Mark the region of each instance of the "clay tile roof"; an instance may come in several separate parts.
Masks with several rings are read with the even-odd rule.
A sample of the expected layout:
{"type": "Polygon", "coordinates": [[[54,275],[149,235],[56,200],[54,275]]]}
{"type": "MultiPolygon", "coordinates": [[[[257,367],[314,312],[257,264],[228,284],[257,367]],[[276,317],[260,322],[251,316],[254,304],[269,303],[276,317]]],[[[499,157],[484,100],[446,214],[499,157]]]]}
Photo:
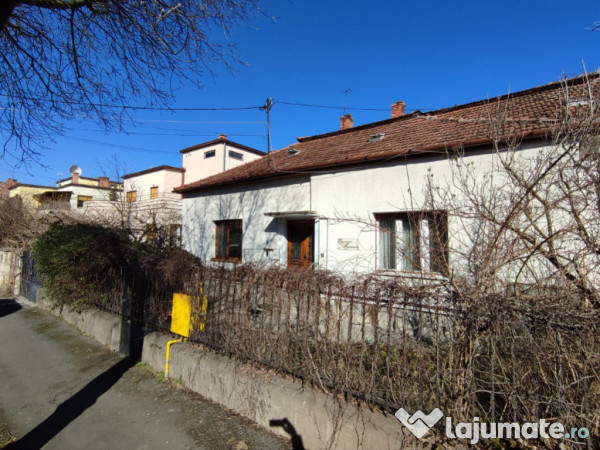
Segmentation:
{"type": "MultiPolygon", "coordinates": [[[[443,153],[461,147],[467,148],[515,137],[520,139],[541,138],[550,133],[565,109],[564,99],[564,87],[568,85],[570,98],[585,97],[586,77],[582,76],[491,99],[479,101],[426,113],[418,111],[411,114],[325,134],[298,138],[298,142],[259,159],[193,183],[176,188],[175,193],[286,175],[308,173],[312,171],[397,157],[406,157],[427,153],[443,153]]],[[[595,73],[586,76],[596,85],[600,84],[599,74],[595,73]]]]}

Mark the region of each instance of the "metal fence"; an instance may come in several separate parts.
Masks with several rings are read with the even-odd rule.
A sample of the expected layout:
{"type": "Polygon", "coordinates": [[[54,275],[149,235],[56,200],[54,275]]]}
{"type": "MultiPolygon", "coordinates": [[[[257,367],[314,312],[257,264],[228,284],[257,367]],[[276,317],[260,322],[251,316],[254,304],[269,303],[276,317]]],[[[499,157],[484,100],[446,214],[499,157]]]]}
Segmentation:
{"type": "Polygon", "coordinates": [[[21,268],[20,291],[20,295],[24,297],[30,301],[35,303],[37,298],[37,291],[42,287],[42,282],[37,273],[34,260],[30,251],[27,250],[22,252],[21,268]]]}
{"type": "MultiPolygon", "coordinates": [[[[262,270],[243,266],[235,269],[201,267],[190,272],[176,289],[190,295],[208,295],[208,311],[204,317],[197,303],[195,313],[205,323],[190,335],[190,341],[203,344],[221,353],[287,373],[324,391],[393,412],[401,407],[428,410],[438,407],[457,418],[480,417],[484,420],[522,421],[526,418],[557,417],[565,424],[589,427],[594,436],[600,435],[600,378],[599,312],[566,291],[519,297],[509,293],[464,293],[444,280],[385,278],[374,275],[349,279],[318,271],[293,272],[277,269],[262,270]]],[[[168,328],[169,301],[165,295],[154,298],[146,307],[162,329],[168,328]]]]}
{"type": "Polygon", "coordinates": [[[193,333],[189,339],[243,360],[253,361],[295,376],[325,391],[334,391],[396,411],[401,405],[433,405],[442,393],[436,371],[444,362],[447,353],[439,350],[453,345],[454,315],[448,288],[442,284],[412,282],[411,286],[400,280],[384,280],[374,277],[352,282],[320,272],[291,272],[279,270],[256,270],[250,269],[226,270],[206,268],[197,273],[195,283],[189,283],[186,294],[208,296],[208,311],[204,328],[193,333]]]}
{"type": "Polygon", "coordinates": [[[201,311],[202,302],[191,303],[197,326],[190,336],[190,341],[204,345],[222,354],[288,374],[305,383],[341,398],[393,412],[402,407],[408,410],[431,410],[437,407],[458,420],[480,417],[482,421],[520,421],[551,417],[567,426],[587,426],[595,439],[600,436],[600,313],[582,298],[560,289],[527,295],[513,292],[495,293],[463,290],[453,281],[412,278],[369,276],[348,279],[321,271],[289,271],[276,268],[262,269],[252,266],[241,266],[231,269],[193,265],[185,259],[170,265],[159,264],[144,273],[123,275],[94,298],[93,303],[147,329],[169,330],[173,292],[180,292],[199,298],[208,297],[207,311],[201,311]]]}

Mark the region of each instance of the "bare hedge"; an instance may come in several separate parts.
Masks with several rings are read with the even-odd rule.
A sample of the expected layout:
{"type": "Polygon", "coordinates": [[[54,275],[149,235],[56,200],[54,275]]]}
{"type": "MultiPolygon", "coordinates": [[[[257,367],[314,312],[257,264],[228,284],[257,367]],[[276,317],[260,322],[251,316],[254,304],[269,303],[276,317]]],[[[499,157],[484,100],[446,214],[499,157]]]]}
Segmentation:
{"type": "MultiPolygon", "coordinates": [[[[56,287],[72,282],[71,289],[55,289],[55,294],[68,293],[74,300],[77,290],[86,294],[78,299],[79,306],[92,305],[125,315],[151,329],[169,331],[172,292],[182,292],[199,298],[207,295],[208,307],[204,313],[200,299],[193,304],[196,327],[189,340],[212,348],[216,352],[266,366],[343,399],[394,413],[399,408],[429,410],[438,407],[456,420],[471,421],[474,416],[488,422],[521,422],[553,419],[569,427],[586,427],[591,431],[590,443],[600,438],[600,357],[599,310],[580,294],[566,289],[540,287],[521,292],[512,290],[482,294],[474,288],[459,288],[460,282],[367,275],[350,279],[320,271],[266,270],[244,264],[233,268],[207,267],[183,251],[154,251],[129,244],[120,236],[105,234],[114,247],[88,253],[84,261],[79,245],[72,254],[49,251],[59,238],[55,235],[45,236],[46,253],[67,261],[61,269],[43,273],[45,281],[56,287]],[[125,245],[128,261],[117,270],[111,267],[111,251],[121,254],[125,245]],[[86,272],[80,268],[84,265],[98,269],[86,272]],[[123,297],[128,299],[126,312],[123,307],[123,297]]],[[[573,440],[572,446],[584,445],[573,440]]]]}

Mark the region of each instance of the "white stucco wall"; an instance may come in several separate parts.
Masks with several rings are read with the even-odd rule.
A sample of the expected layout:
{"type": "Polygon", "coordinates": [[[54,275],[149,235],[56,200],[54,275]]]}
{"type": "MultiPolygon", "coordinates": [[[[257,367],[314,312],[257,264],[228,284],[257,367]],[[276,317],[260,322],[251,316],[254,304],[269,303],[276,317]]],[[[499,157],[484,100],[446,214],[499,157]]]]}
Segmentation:
{"type": "MultiPolygon", "coordinates": [[[[98,186],[98,179],[96,178],[80,177],[78,183],[79,184],[89,186],[98,186]]],[[[72,178],[68,178],[59,182],[57,182],[57,187],[62,187],[70,184],[73,182],[72,178]]]]}
{"type": "Polygon", "coordinates": [[[236,186],[213,189],[186,194],[183,201],[183,244],[186,249],[207,262],[215,256],[215,225],[213,221],[243,219],[243,261],[250,261],[275,263],[274,259],[285,266],[287,259],[287,251],[286,224],[284,220],[265,216],[266,212],[310,210],[310,183],[307,177],[275,180],[265,183],[250,183],[236,186]],[[267,257],[264,248],[272,248],[277,249],[267,257]]]}
{"type": "Polygon", "coordinates": [[[185,175],[185,184],[189,184],[204,178],[241,165],[262,157],[262,156],[223,142],[220,142],[216,144],[188,152],[183,154],[183,168],[186,170],[185,175]],[[243,154],[243,160],[234,159],[228,155],[230,150],[243,154]],[[205,152],[215,151],[215,157],[205,158],[205,152]]]}
{"type": "MultiPolygon", "coordinates": [[[[444,154],[430,155],[355,167],[347,170],[312,174],[309,179],[299,177],[231,187],[224,189],[211,189],[201,193],[187,194],[184,200],[184,244],[188,250],[206,260],[214,257],[214,220],[243,219],[243,246],[245,250],[269,248],[277,248],[279,262],[285,267],[287,260],[286,223],[284,219],[275,220],[264,216],[264,212],[305,210],[315,211],[320,217],[315,221],[315,262],[321,268],[345,273],[374,271],[380,269],[378,253],[379,236],[375,214],[429,210],[433,207],[426,203],[428,182],[456,197],[451,201],[460,202],[462,193],[456,188],[460,174],[479,183],[483,182],[500,187],[507,182],[499,168],[499,158],[505,157],[489,151],[471,152],[461,158],[451,160],[444,154]],[[351,245],[340,245],[339,239],[351,245]]],[[[473,224],[467,219],[455,217],[449,212],[448,223],[450,267],[459,267],[470,250],[473,224]]],[[[524,164],[535,158],[546,147],[525,146],[516,153],[524,164]]],[[[428,258],[425,250],[422,258],[428,258]]]]}
{"type": "Polygon", "coordinates": [[[182,176],[181,172],[166,170],[159,170],[157,171],[148,173],[125,179],[124,182],[125,192],[133,191],[137,191],[137,200],[140,201],[150,199],[151,187],[158,187],[158,196],[163,198],[165,193],[171,196],[175,196],[172,191],[175,187],[181,186],[182,176]]]}
{"type": "Polygon", "coordinates": [[[183,173],[174,171],[165,171],[164,180],[164,192],[172,193],[173,189],[182,185],[183,183],[183,173]]]}
{"type": "Polygon", "coordinates": [[[72,211],[77,209],[77,197],[81,195],[82,196],[91,196],[93,201],[104,201],[110,199],[110,194],[111,190],[92,186],[78,185],[68,185],[61,187],[56,190],[63,192],[72,192],[70,203],[72,211]]]}
{"type": "MultiPolygon", "coordinates": [[[[491,151],[471,152],[459,159],[452,161],[445,155],[434,155],[402,160],[394,160],[384,164],[370,166],[366,165],[358,169],[312,175],[311,180],[312,206],[323,217],[322,222],[319,246],[321,252],[326,249],[321,267],[341,272],[370,272],[380,269],[377,246],[379,239],[375,214],[430,210],[432,205],[426,202],[429,182],[443,191],[456,195],[452,202],[461,202],[461,194],[457,188],[459,172],[480,183],[486,180],[493,185],[500,186],[506,181],[499,170],[499,158],[503,156],[491,151]],[[357,241],[357,248],[347,249],[339,248],[338,239],[357,241]]],[[[450,215],[448,219],[449,251],[450,264],[452,268],[464,263],[459,256],[466,254],[471,245],[469,234],[470,221],[450,215]]],[[[518,152],[518,157],[525,162],[534,158],[544,147],[528,146],[518,152]]]]}
{"type": "Polygon", "coordinates": [[[184,176],[185,184],[188,184],[206,177],[223,171],[223,147],[222,142],[214,145],[188,152],[182,155],[183,167],[186,171],[184,176]],[[210,152],[215,150],[215,157],[205,158],[205,153],[210,152]]]}

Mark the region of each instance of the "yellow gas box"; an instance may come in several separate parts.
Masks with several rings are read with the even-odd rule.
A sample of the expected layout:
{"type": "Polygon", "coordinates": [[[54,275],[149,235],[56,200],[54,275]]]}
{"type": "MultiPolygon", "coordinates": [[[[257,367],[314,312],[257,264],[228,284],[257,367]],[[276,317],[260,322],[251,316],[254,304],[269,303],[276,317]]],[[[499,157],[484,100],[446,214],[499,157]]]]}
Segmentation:
{"type": "Polygon", "coordinates": [[[171,332],[187,338],[189,338],[190,332],[194,330],[203,331],[206,323],[207,302],[207,295],[197,296],[191,296],[180,293],[173,293],[173,299],[171,328],[171,332]],[[192,319],[192,305],[196,306],[197,316],[192,319]]]}

